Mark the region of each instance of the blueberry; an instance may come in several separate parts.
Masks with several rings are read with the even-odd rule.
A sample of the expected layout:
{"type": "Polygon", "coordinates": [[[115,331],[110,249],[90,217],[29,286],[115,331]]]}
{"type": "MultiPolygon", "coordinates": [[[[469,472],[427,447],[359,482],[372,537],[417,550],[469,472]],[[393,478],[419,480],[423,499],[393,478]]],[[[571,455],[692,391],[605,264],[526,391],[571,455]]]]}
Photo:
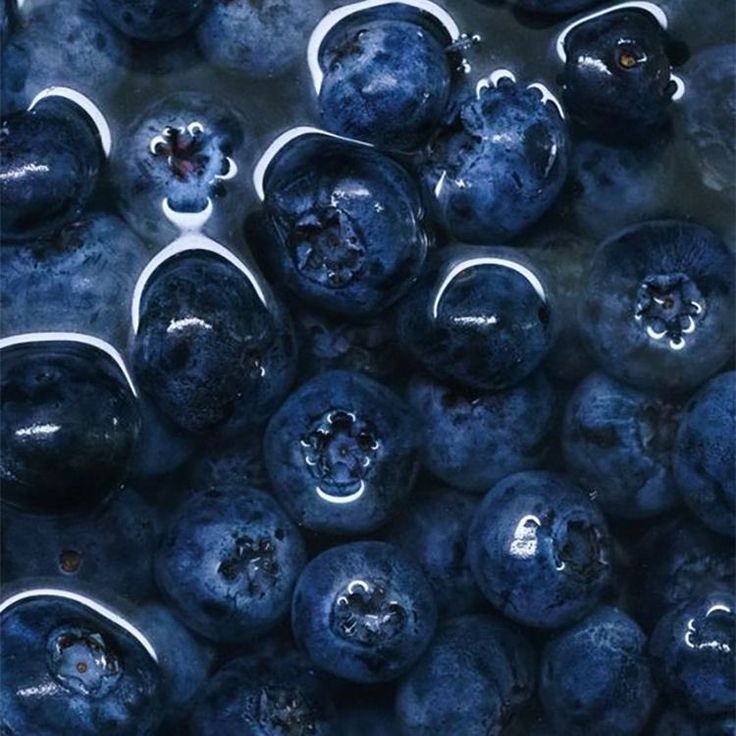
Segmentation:
{"type": "Polygon", "coordinates": [[[121,374],[121,370],[108,353],[88,344],[61,340],[57,342],[31,342],[6,346],[2,349],[0,432],[3,448],[0,470],[3,486],[3,501],[26,511],[53,513],[90,509],[120,486],[129,464],[140,426],[140,418],[135,397],[121,374]]]}
{"type": "Polygon", "coordinates": [[[309,670],[306,664],[293,656],[289,659],[272,661],[265,666],[249,656],[232,660],[219,670],[202,691],[192,715],[189,733],[195,736],[333,736],[332,723],[334,706],[326,688],[309,670]]]}
{"type": "Polygon", "coordinates": [[[425,259],[427,239],[422,222],[422,205],[418,190],[408,173],[396,162],[368,147],[314,134],[299,137],[280,151],[267,169],[264,206],[273,232],[273,241],[262,255],[267,260],[277,279],[309,305],[347,317],[368,317],[387,307],[406,291],[417,277],[425,259]]]}
{"type": "Polygon", "coordinates": [[[578,12],[596,4],[602,0],[513,0],[516,6],[522,9],[530,12],[548,14],[570,14],[578,12]]]}
{"type": "Polygon", "coordinates": [[[400,736],[396,719],[391,709],[378,707],[375,703],[363,706],[356,706],[350,703],[346,711],[339,715],[335,724],[336,732],[340,736],[400,736]]]}
{"type": "Polygon", "coordinates": [[[614,8],[571,27],[558,42],[563,46],[565,66],[560,81],[566,107],[575,119],[598,136],[639,141],[650,137],[665,124],[669,116],[670,104],[677,87],[671,76],[665,33],[654,15],[637,7],[618,9],[614,8]]]}
{"type": "Polygon", "coordinates": [[[698,718],[693,718],[678,710],[667,710],[658,721],[654,736],[731,736],[736,730],[736,717],[728,715],[717,716],[708,719],[698,718]]]}
{"type": "Polygon", "coordinates": [[[424,430],[422,456],[425,467],[449,485],[474,493],[485,493],[497,482],[509,474],[538,467],[545,458],[555,417],[556,402],[551,386],[542,373],[535,373],[521,383],[503,392],[492,393],[446,386],[422,375],[412,378],[408,390],[409,401],[420,416],[424,430]]]}
{"type": "Polygon", "coordinates": [[[623,518],[644,518],[660,514],[673,507],[678,502],[671,469],[671,458],[681,406],[620,384],[598,372],[585,378],[568,402],[563,431],[564,452],[568,470],[582,487],[595,492],[597,501],[606,513],[623,518]]]}
{"type": "Polygon", "coordinates": [[[194,492],[217,491],[225,493],[239,493],[245,488],[255,488],[267,491],[269,484],[261,444],[260,437],[239,437],[228,442],[219,444],[199,453],[191,475],[194,492]]]}
{"type": "Polygon", "coordinates": [[[456,736],[499,736],[514,713],[523,709],[534,690],[536,675],[535,656],[530,644],[507,622],[484,614],[452,619],[443,625],[422,659],[399,687],[397,698],[397,712],[402,734],[406,736],[434,736],[441,733],[456,736]]]}
{"type": "Polygon", "coordinates": [[[137,39],[162,41],[177,37],[194,27],[207,7],[207,0],[95,0],[99,12],[113,25],[125,35],[137,39]]]}
{"type": "Polygon", "coordinates": [[[469,567],[466,547],[468,529],[479,504],[476,499],[452,490],[442,490],[424,494],[415,498],[402,516],[398,517],[386,530],[386,539],[418,561],[433,589],[440,613],[447,615],[457,615],[474,611],[480,607],[482,599],[469,567]]]}
{"type": "Polygon", "coordinates": [[[5,582],[34,577],[60,578],[68,581],[78,581],[137,601],[149,597],[153,592],[153,576],[152,559],[158,539],[158,519],[152,508],[134,490],[126,489],[114,497],[109,504],[77,514],[58,517],[44,517],[22,513],[12,509],[2,510],[2,577],[5,582]]]}
{"type": "Polygon", "coordinates": [[[654,221],[627,228],[604,242],[594,257],[580,309],[580,318],[590,348],[603,369],[616,379],[650,391],[686,391],[697,386],[718,370],[731,355],[735,331],[733,311],[736,267],[733,255],[715,235],[703,227],[679,221],[654,221]]]}
{"type": "Polygon", "coordinates": [[[287,612],[294,583],[305,562],[304,547],[298,531],[271,497],[260,491],[245,489],[239,493],[206,492],[198,494],[186,501],[175,514],[156,557],[156,575],[159,584],[184,622],[195,631],[215,641],[229,642],[247,639],[262,633],[275,625],[287,612]]]}
{"type": "Polygon", "coordinates": [[[561,477],[549,472],[529,471],[511,475],[497,484],[485,497],[470,527],[468,549],[471,568],[481,590],[491,603],[510,619],[535,627],[554,628],[567,625],[590,612],[598,602],[610,578],[611,543],[603,515],[582,491],[561,477]]]}
{"type": "Polygon", "coordinates": [[[80,214],[90,198],[103,160],[103,152],[99,135],[91,120],[81,107],[65,98],[54,96],[42,99],[32,110],[13,113],[4,119],[0,131],[0,196],[3,202],[1,234],[4,243],[32,240],[52,235],[80,214]]]}
{"type": "Polygon", "coordinates": [[[455,239],[466,242],[496,244],[516,235],[539,219],[561,192],[568,170],[568,141],[567,128],[559,106],[537,87],[518,85],[508,76],[495,83],[479,84],[476,93],[459,104],[456,113],[429,148],[422,169],[423,179],[438,218],[455,239]]]}
{"type": "Polygon", "coordinates": [[[428,371],[438,379],[482,390],[500,390],[518,384],[537,367],[549,350],[554,340],[555,320],[548,290],[534,267],[518,251],[496,248],[447,247],[440,250],[418,284],[397,307],[397,331],[399,344],[428,371]]]}
{"type": "Polygon", "coordinates": [[[126,342],[130,328],[130,312],[128,307],[136,278],[145,265],[148,257],[147,249],[134,233],[117,216],[101,213],[91,213],[66,225],[55,239],[0,248],[0,265],[2,289],[0,296],[0,319],[3,335],[9,335],[40,330],[62,330],[81,331],[118,344],[126,342]],[[116,300],[109,299],[114,293],[116,300]]]}
{"type": "Polygon", "coordinates": [[[1,653],[0,707],[3,733],[48,736],[64,733],[92,736],[115,733],[121,736],[149,736],[162,716],[160,700],[163,695],[163,684],[155,651],[145,637],[117,612],[83,595],[63,590],[29,588],[14,596],[6,597],[0,608],[4,643],[1,653]]]}
{"type": "Polygon", "coordinates": [[[323,0],[261,0],[255,3],[250,0],[212,0],[211,6],[197,29],[197,39],[207,60],[215,66],[251,77],[264,78],[282,75],[289,70],[306,51],[306,39],[312,26],[323,11],[323,0]]]}
{"type": "Polygon", "coordinates": [[[265,421],[291,385],[295,367],[294,340],[288,316],[252,273],[219,255],[195,249],[176,254],[159,265],[144,286],[140,308],[140,322],[134,342],[134,367],[142,388],[172,423],[189,432],[208,432],[229,422],[231,431],[265,421]]]}
{"type": "Polygon", "coordinates": [[[736,643],[734,609],[736,603],[732,591],[721,591],[690,599],[668,612],[657,625],[650,641],[650,650],[656,672],[670,698],[693,715],[702,716],[731,713],[736,696],[736,668],[735,653],[736,643]]]}
{"type": "Polygon", "coordinates": [[[329,130],[348,137],[369,142],[381,147],[414,151],[425,143],[441,123],[449,100],[453,74],[452,57],[448,48],[453,40],[446,29],[432,15],[408,4],[396,2],[350,13],[332,26],[320,41],[318,52],[320,71],[317,87],[322,121],[329,130]]]}
{"type": "Polygon", "coordinates": [[[315,666],[341,678],[361,683],[383,682],[397,678],[414,664],[427,646],[434,632],[437,614],[432,591],[418,564],[392,545],[380,542],[356,542],[334,547],[322,553],[308,563],[297,583],[292,604],[292,628],[298,644],[304,649],[315,666]]]}
{"type": "Polygon", "coordinates": [[[413,483],[418,464],[419,428],[413,413],[392,391],[364,375],[343,371],[333,371],[321,374],[303,385],[290,396],[268,424],[264,441],[265,464],[274,490],[288,512],[299,524],[315,531],[342,534],[354,534],[371,531],[388,521],[407,497],[413,483]]]}
{"type": "Polygon", "coordinates": [[[736,373],[728,372],[717,376],[704,385],[690,402],[678,428],[673,461],[675,481],[685,502],[694,513],[712,529],[720,533],[733,536],[735,532],[736,488],[736,373]]]}
{"type": "Polygon", "coordinates": [[[585,736],[635,736],[643,731],[656,699],[656,692],[646,652],[646,637],[636,623],[624,613],[614,608],[601,607],[588,617],[552,638],[544,649],[540,672],[540,693],[543,704],[556,733],[585,736]]]}

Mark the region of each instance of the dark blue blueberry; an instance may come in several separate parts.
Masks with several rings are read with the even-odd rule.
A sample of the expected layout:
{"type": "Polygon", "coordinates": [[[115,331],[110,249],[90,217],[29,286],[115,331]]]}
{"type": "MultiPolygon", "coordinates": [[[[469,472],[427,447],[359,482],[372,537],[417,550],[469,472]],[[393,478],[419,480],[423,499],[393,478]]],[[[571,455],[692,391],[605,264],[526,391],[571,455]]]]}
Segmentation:
{"type": "Polygon", "coordinates": [[[268,489],[269,485],[261,444],[260,437],[242,436],[199,453],[192,472],[192,484],[194,492],[217,491],[225,493],[238,493],[247,488],[268,489]]]}
{"type": "Polygon", "coordinates": [[[603,374],[595,373],[586,378],[575,391],[568,404],[563,429],[564,452],[568,470],[583,488],[595,493],[595,499],[607,514],[626,518],[644,518],[660,514],[674,506],[678,500],[671,471],[672,453],[681,406],[641,392],[618,383],[603,374]]]}
{"type": "Polygon", "coordinates": [[[580,322],[587,335],[588,344],[603,370],[618,380],[651,391],[685,391],[696,387],[720,368],[731,355],[736,327],[734,311],[736,265],[733,254],[712,232],[700,226],[678,221],[655,221],[631,227],[617,234],[602,244],[594,257],[580,306],[580,322]]]}
{"type": "Polygon", "coordinates": [[[134,233],[116,216],[95,212],[68,224],[54,240],[6,247],[0,250],[0,266],[2,289],[0,296],[0,319],[3,335],[10,335],[41,330],[81,331],[118,344],[125,344],[130,328],[130,304],[134,283],[148,260],[147,249],[134,233]]]}
{"type": "Polygon", "coordinates": [[[397,332],[400,345],[428,371],[438,379],[482,390],[500,390],[518,384],[538,366],[554,342],[555,330],[554,310],[548,290],[534,267],[518,252],[508,249],[471,247],[448,247],[440,250],[418,284],[398,306],[397,332]]]}
{"type": "Polygon", "coordinates": [[[275,492],[288,512],[299,524],[315,531],[342,534],[354,534],[372,531],[390,519],[409,495],[418,467],[419,427],[413,412],[388,388],[360,374],[344,371],[333,371],[319,375],[296,390],[273,417],[268,425],[264,441],[264,452],[267,469],[275,492]]]}
{"type": "Polygon", "coordinates": [[[334,547],[320,554],[307,565],[297,583],[292,604],[292,627],[296,641],[304,649],[315,666],[341,678],[361,683],[383,682],[397,678],[404,673],[418,660],[434,633],[437,615],[433,593],[418,564],[392,545],[380,542],[356,542],[334,547]]]}
{"type": "Polygon", "coordinates": [[[535,222],[552,204],[562,189],[568,170],[568,141],[567,128],[559,106],[545,97],[547,93],[534,86],[524,87],[505,77],[495,84],[479,85],[476,93],[459,105],[454,117],[432,144],[423,165],[423,179],[432,197],[432,203],[439,219],[455,239],[470,243],[501,244],[535,222]]]}
{"type": "Polygon", "coordinates": [[[471,568],[482,592],[505,616],[524,624],[544,628],[555,628],[567,625],[585,615],[595,607],[610,578],[611,543],[605,521],[597,507],[580,489],[553,473],[529,471],[512,475],[498,483],[485,497],[470,528],[468,547],[471,568]]]}
{"type": "Polygon", "coordinates": [[[135,396],[121,374],[121,369],[107,353],[93,346],[77,342],[60,341],[27,343],[4,347],[2,354],[0,401],[0,433],[3,449],[0,465],[4,501],[25,511],[59,513],[90,509],[120,486],[129,464],[140,426],[140,417],[135,396]]]}
{"type": "Polygon", "coordinates": [[[533,648],[510,624],[491,616],[475,615],[453,619],[443,625],[422,659],[399,687],[397,698],[397,713],[403,736],[435,736],[440,733],[456,736],[499,736],[517,711],[522,710],[534,691],[536,676],[536,663],[533,648]]]}
{"type": "Polygon", "coordinates": [[[680,423],[675,444],[673,465],[675,481],[686,504],[708,526],[719,533],[733,536],[736,532],[736,373],[728,372],[717,376],[704,385],[690,402],[680,423]]]}
{"type": "Polygon", "coordinates": [[[479,504],[478,499],[450,490],[442,490],[414,497],[404,514],[397,518],[387,529],[386,539],[418,561],[433,589],[440,613],[447,615],[459,615],[477,610],[480,606],[482,598],[470,570],[466,549],[468,529],[479,504]]]}
{"type": "Polygon", "coordinates": [[[635,736],[641,733],[649,717],[657,696],[646,652],[646,636],[636,623],[624,613],[614,608],[601,607],[588,617],[552,638],[544,649],[540,672],[540,695],[548,717],[557,733],[573,736],[635,736]]]}
{"type": "Polygon", "coordinates": [[[0,606],[3,646],[0,652],[0,706],[3,733],[9,736],[73,734],[80,736],[99,736],[104,733],[125,736],[150,736],[162,716],[163,683],[155,651],[145,637],[117,612],[82,595],[63,590],[29,588],[17,596],[7,597],[0,606]]]}
{"type": "Polygon", "coordinates": [[[453,72],[453,58],[448,48],[453,43],[448,31],[432,16],[407,3],[395,2],[353,12],[336,23],[321,40],[318,52],[319,79],[315,79],[323,124],[333,132],[382,147],[414,151],[426,142],[442,122],[449,101],[453,72]]]}
{"type": "Polygon", "coordinates": [[[513,0],[514,4],[524,10],[536,13],[551,14],[570,14],[575,13],[601,2],[601,0],[513,0]]]}
{"type": "Polygon", "coordinates": [[[427,238],[422,222],[422,205],[418,190],[408,173],[396,162],[368,147],[315,134],[300,137],[280,151],[266,172],[264,204],[273,233],[273,241],[261,256],[268,261],[278,280],[308,305],[347,317],[366,317],[385,309],[409,288],[418,275],[426,256],[427,238]]]}
{"type": "Polygon", "coordinates": [[[171,39],[181,35],[193,27],[197,23],[207,6],[207,0],[95,0],[99,12],[113,25],[125,35],[136,39],[161,41],[171,39]]]}
{"type": "Polygon", "coordinates": [[[334,707],[327,689],[309,669],[307,663],[294,656],[284,659],[277,659],[265,664],[256,658],[243,657],[230,661],[214,676],[203,690],[193,712],[188,732],[194,736],[337,736],[332,727],[334,707]]]}
{"type": "Polygon", "coordinates": [[[324,10],[324,0],[232,0],[211,0],[211,6],[197,29],[197,39],[205,56],[210,63],[233,72],[256,78],[266,78],[280,75],[289,70],[296,62],[306,56],[306,48],[309,31],[324,10]]]}
{"type": "Polygon", "coordinates": [[[195,249],[175,255],[158,266],[144,287],[140,308],[140,325],[135,336],[134,365],[140,385],[169,420],[184,430],[202,433],[223,425],[229,431],[265,421],[291,385],[296,365],[294,339],[288,315],[251,272],[246,273],[234,264],[215,254],[195,249]]]}
{"type": "Polygon", "coordinates": [[[724,715],[706,719],[702,718],[694,718],[678,710],[668,710],[662,715],[657,724],[654,736],[732,736],[736,731],[736,717],[729,715],[724,715]]]}
{"type": "Polygon", "coordinates": [[[207,492],[196,495],[185,502],[175,514],[156,557],[156,574],[159,585],[174,606],[177,613],[190,628],[213,640],[226,642],[244,640],[262,633],[275,625],[287,612],[294,584],[306,560],[302,539],[298,531],[271,497],[260,491],[246,489],[238,493],[207,492]]]}
{"type": "Polygon", "coordinates": [[[54,96],[42,99],[32,110],[13,113],[3,120],[0,130],[0,197],[3,203],[1,235],[4,242],[26,241],[50,236],[79,216],[91,196],[103,159],[103,152],[99,135],[91,120],[81,107],[67,99],[54,96]]]}
{"type": "Polygon", "coordinates": [[[17,10],[15,0],[3,0],[0,4],[0,40],[4,47],[6,40],[15,21],[15,17],[17,10]]]}
{"type": "Polygon", "coordinates": [[[734,614],[736,602],[732,591],[721,591],[690,599],[668,612],[657,625],[650,641],[650,651],[656,672],[664,689],[673,701],[694,715],[703,716],[732,713],[736,699],[736,619],[734,614]]]}
{"type": "Polygon", "coordinates": [[[380,707],[375,704],[363,706],[356,706],[350,703],[347,709],[339,715],[335,723],[336,733],[340,736],[400,736],[398,725],[392,709],[384,707],[380,707]]]}
{"type": "Polygon", "coordinates": [[[26,3],[17,26],[3,45],[1,70],[3,111],[8,112],[25,109],[39,92],[51,86],[63,86],[72,87],[89,96],[105,99],[116,90],[123,78],[129,59],[129,50],[126,42],[100,15],[93,0],[65,0],[62,12],[56,2],[38,2],[26,3]]]}
{"type": "Polygon", "coordinates": [[[575,119],[599,137],[640,141],[649,137],[664,125],[668,118],[671,100],[677,89],[676,83],[672,80],[665,33],[654,15],[640,8],[632,7],[618,10],[614,8],[570,28],[562,41],[565,65],[560,81],[566,107],[575,119]]]}
{"type": "Polygon", "coordinates": [[[152,560],[158,538],[158,519],[152,508],[133,490],[126,489],[116,495],[108,505],[81,513],[56,517],[44,517],[22,513],[13,509],[2,510],[2,575],[4,582],[34,577],[60,578],[68,582],[77,581],[138,601],[153,594],[153,573],[152,560]]]}
{"type": "Polygon", "coordinates": [[[554,421],[556,404],[552,388],[542,373],[536,373],[520,384],[502,392],[492,393],[446,386],[419,374],[411,380],[408,390],[409,401],[418,413],[424,430],[422,457],[424,467],[448,484],[466,491],[485,494],[500,479],[514,472],[533,469],[541,465],[547,451],[554,421]]]}

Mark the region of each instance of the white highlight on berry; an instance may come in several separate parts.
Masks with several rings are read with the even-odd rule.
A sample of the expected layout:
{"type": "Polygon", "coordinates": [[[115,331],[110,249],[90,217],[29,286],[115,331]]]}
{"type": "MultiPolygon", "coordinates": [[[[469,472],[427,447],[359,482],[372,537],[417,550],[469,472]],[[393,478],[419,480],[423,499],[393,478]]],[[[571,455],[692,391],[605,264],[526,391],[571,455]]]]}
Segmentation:
{"type": "Polygon", "coordinates": [[[330,503],[342,505],[351,503],[359,499],[364,493],[366,488],[365,483],[362,479],[361,481],[358,490],[352,494],[345,496],[339,496],[328,493],[319,486],[314,487],[317,494],[321,499],[330,503]]]}
{"type": "Polygon", "coordinates": [[[38,436],[46,436],[53,435],[61,429],[61,426],[56,424],[35,424],[28,427],[21,428],[15,431],[14,434],[19,437],[38,436]]]}
{"type": "Polygon", "coordinates": [[[542,103],[545,104],[550,101],[556,108],[558,113],[563,120],[565,119],[564,111],[560,102],[545,85],[539,82],[538,82],[527,85],[527,89],[535,89],[541,92],[542,98],[542,103]]]}

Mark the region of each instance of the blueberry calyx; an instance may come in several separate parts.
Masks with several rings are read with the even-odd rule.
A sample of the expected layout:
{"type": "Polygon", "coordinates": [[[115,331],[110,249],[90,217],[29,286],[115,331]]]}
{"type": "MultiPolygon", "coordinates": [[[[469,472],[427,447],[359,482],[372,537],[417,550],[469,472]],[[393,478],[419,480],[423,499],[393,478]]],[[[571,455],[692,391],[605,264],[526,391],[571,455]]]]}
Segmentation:
{"type": "Polygon", "coordinates": [[[261,689],[257,706],[258,712],[257,719],[260,726],[269,733],[279,734],[283,736],[299,736],[316,733],[316,725],[317,717],[309,702],[299,691],[271,686],[266,686],[261,689]]]}
{"type": "Polygon", "coordinates": [[[685,643],[689,648],[700,649],[709,649],[728,654],[736,650],[736,637],[734,633],[734,623],[735,619],[733,610],[724,603],[716,603],[708,608],[701,617],[690,619],[687,624],[687,631],[685,635],[685,643]]]}
{"type": "Polygon", "coordinates": [[[228,583],[233,583],[240,578],[245,578],[248,594],[253,597],[263,587],[260,582],[267,578],[267,586],[278,576],[278,564],[274,555],[274,545],[270,539],[263,537],[256,540],[247,535],[233,533],[234,545],[231,553],[220,562],[217,571],[228,583]]]}
{"type": "Polygon", "coordinates": [[[607,566],[600,533],[597,528],[582,521],[573,520],[566,523],[562,534],[556,537],[554,541],[554,556],[556,569],[560,571],[568,571],[572,574],[587,579],[596,579],[601,569],[607,566]]]}

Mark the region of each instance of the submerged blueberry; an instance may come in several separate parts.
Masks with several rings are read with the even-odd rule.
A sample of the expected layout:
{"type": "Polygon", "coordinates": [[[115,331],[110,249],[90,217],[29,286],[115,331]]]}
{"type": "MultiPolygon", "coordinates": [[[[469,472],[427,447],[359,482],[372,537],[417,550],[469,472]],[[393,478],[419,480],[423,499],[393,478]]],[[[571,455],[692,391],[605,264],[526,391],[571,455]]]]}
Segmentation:
{"type": "Polygon", "coordinates": [[[100,13],[123,34],[137,39],[163,41],[180,36],[195,25],[207,6],[208,0],[95,0],[100,13]]]}
{"type": "Polygon", "coordinates": [[[427,236],[422,225],[422,205],[418,190],[410,176],[398,163],[368,147],[316,134],[297,138],[279,152],[266,171],[264,205],[273,234],[273,242],[261,256],[268,261],[278,279],[301,299],[314,307],[349,317],[366,317],[385,309],[409,288],[418,275],[426,256],[427,236]]]}
{"type": "Polygon", "coordinates": [[[295,637],[317,667],[337,676],[359,683],[371,683],[391,680],[406,672],[420,657],[434,633],[437,613],[432,591],[417,563],[392,545],[380,542],[358,542],[334,547],[320,554],[306,566],[296,586],[292,606],[292,626],[295,637]]]}
{"type": "Polygon", "coordinates": [[[508,76],[496,81],[478,85],[476,94],[460,103],[454,117],[430,146],[422,166],[422,174],[438,218],[455,239],[466,242],[496,244],[514,236],[536,221],[552,204],[562,189],[568,170],[568,138],[566,125],[559,106],[540,85],[519,86],[508,76]]]}

